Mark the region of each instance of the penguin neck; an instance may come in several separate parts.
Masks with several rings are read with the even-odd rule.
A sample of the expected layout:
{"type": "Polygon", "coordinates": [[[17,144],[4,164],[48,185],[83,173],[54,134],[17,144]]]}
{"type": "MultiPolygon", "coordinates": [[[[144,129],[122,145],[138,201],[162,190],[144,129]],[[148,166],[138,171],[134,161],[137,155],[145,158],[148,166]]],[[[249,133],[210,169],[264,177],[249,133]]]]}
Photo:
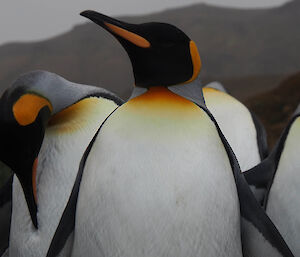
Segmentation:
{"type": "Polygon", "coordinates": [[[135,86],[131,95],[129,99],[130,100],[145,93],[150,90],[159,90],[159,88],[165,88],[182,97],[202,107],[206,108],[206,107],[203,95],[202,87],[203,87],[199,77],[199,75],[196,79],[190,82],[171,86],[166,87],[162,86],[155,86],[147,88],[144,88],[135,86]]]}

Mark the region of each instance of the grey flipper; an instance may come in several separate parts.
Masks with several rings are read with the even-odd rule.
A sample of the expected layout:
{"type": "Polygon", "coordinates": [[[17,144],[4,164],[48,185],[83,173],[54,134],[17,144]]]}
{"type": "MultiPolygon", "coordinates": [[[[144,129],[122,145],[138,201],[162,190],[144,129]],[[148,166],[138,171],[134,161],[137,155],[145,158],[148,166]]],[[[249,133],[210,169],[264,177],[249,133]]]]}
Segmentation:
{"type": "Polygon", "coordinates": [[[0,238],[0,256],[2,256],[7,249],[9,244],[10,223],[11,219],[12,196],[12,188],[13,176],[11,176],[6,183],[0,190],[0,231],[1,229],[0,238]]]}

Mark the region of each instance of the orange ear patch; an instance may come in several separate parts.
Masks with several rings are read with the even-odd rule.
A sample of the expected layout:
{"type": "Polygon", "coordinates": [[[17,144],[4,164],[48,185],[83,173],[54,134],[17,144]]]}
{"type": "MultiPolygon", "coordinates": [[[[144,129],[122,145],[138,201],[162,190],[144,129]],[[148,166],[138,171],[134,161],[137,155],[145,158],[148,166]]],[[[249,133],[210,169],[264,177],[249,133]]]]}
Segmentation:
{"type": "Polygon", "coordinates": [[[151,45],[149,41],[142,37],[132,32],[126,30],[115,25],[104,22],[105,25],[114,33],[125,39],[134,44],[142,48],[149,48],[151,45]]]}
{"type": "Polygon", "coordinates": [[[25,126],[30,124],[34,122],[39,112],[44,106],[48,106],[51,112],[52,110],[52,106],[50,102],[47,99],[37,95],[33,94],[26,94],[22,96],[21,96],[13,106],[13,113],[16,120],[20,125],[25,126]]]}
{"type": "Polygon", "coordinates": [[[190,80],[189,80],[185,83],[188,83],[196,79],[198,75],[200,72],[202,65],[200,56],[196,45],[194,41],[190,41],[190,54],[192,59],[193,67],[193,74],[190,80]]]}

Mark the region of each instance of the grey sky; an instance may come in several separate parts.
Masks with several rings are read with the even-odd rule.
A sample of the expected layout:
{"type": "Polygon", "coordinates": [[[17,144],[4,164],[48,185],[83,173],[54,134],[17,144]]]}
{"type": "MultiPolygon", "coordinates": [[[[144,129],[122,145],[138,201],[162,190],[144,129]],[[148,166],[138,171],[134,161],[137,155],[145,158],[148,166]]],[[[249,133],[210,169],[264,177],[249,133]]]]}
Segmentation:
{"type": "Polygon", "coordinates": [[[205,2],[209,4],[247,8],[277,6],[287,2],[287,0],[197,0],[104,0],[47,0],[2,0],[0,11],[0,44],[12,41],[34,41],[47,38],[69,30],[75,24],[86,22],[84,18],[78,15],[79,12],[88,9],[93,9],[109,15],[132,14],[139,14],[148,13],[190,4],[195,3],[205,2]]]}

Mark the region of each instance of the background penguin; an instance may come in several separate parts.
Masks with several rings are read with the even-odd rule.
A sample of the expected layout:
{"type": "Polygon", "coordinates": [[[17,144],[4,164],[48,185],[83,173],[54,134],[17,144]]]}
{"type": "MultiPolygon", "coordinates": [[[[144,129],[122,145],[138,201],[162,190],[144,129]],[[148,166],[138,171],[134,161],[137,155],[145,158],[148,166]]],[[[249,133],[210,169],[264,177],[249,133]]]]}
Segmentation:
{"type": "Polygon", "coordinates": [[[122,101],[117,97],[104,89],[72,83],[55,74],[44,71],[34,71],[19,77],[3,95],[0,101],[0,130],[1,140],[0,157],[2,161],[12,168],[16,175],[13,184],[13,191],[12,212],[9,251],[9,256],[45,256],[57,225],[70,195],[82,155],[101,123],[122,101]]]}
{"type": "Polygon", "coordinates": [[[299,158],[300,148],[300,105],[299,105],[293,117],[282,134],[279,140],[272,151],[270,155],[264,162],[245,173],[245,175],[249,183],[259,187],[267,187],[268,190],[264,200],[264,208],[275,224],[296,256],[300,256],[300,248],[299,244],[300,232],[300,202],[299,198],[300,190],[300,178],[299,174],[300,170],[300,162],[299,158]]]}
{"type": "Polygon", "coordinates": [[[245,171],[259,164],[268,154],[268,150],[266,132],[263,126],[253,113],[247,109],[247,107],[226,92],[225,88],[218,82],[211,82],[203,88],[203,93],[206,105],[215,118],[225,136],[233,150],[236,156],[242,171],[245,171]]]}
{"type": "MultiPolygon", "coordinates": [[[[131,60],[135,77],[136,87],[130,100],[117,109],[104,121],[84,154],[71,196],[78,195],[80,184],[80,191],[76,213],[75,236],[72,256],[224,256],[242,256],[244,251],[246,256],[293,256],[278,232],[256,201],[241,173],[235,156],[213,117],[205,106],[202,94],[202,89],[197,79],[201,66],[200,58],[195,44],[181,31],[172,25],[159,23],[148,23],[137,25],[125,23],[92,11],[86,11],[81,14],[89,18],[115,36],[126,50],[131,60]],[[243,247],[241,243],[240,215],[242,220],[243,247]]],[[[63,224],[70,210],[75,209],[77,197],[71,197],[56,232],[47,256],[55,256],[53,249],[58,249],[56,242],[63,242],[67,236],[63,224]]]]}

